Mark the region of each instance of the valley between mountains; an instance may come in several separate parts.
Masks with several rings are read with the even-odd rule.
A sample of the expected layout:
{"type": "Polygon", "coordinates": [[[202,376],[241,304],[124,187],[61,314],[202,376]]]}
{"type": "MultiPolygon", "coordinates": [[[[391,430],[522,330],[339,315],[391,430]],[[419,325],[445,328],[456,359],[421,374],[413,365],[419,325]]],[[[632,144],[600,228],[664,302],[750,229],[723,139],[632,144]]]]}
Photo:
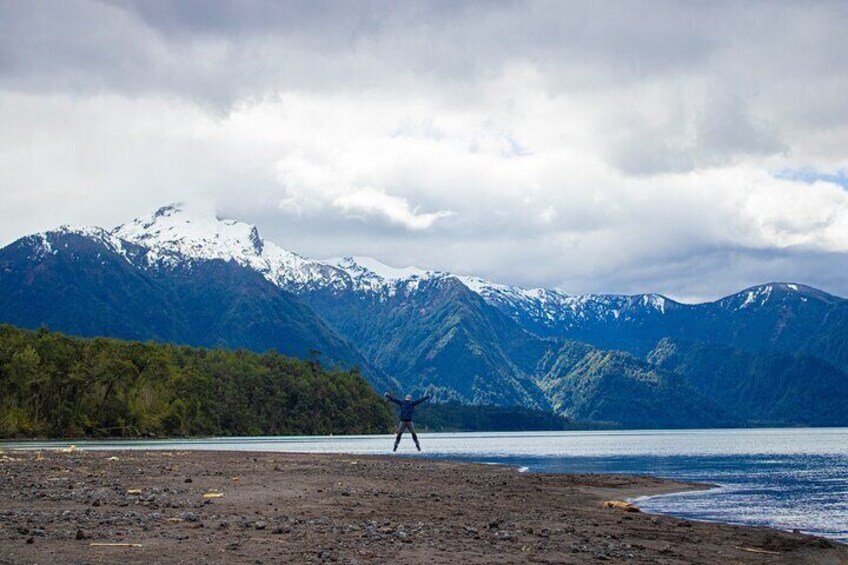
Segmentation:
{"type": "Polygon", "coordinates": [[[319,355],[324,364],[359,368],[375,389],[433,393],[435,401],[547,409],[575,420],[598,422],[625,427],[699,427],[765,425],[848,425],[848,300],[796,283],[768,283],[707,304],[683,304],[659,295],[571,295],[555,289],[526,289],[493,283],[480,278],[414,268],[393,269],[371,258],[308,259],[262,239],[254,225],[197,213],[174,204],[114,229],[68,226],[22,238],[0,250],[0,322],[27,328],[43,327],[79,336],[103,336],[211,347],[270,350],[302,358],[319,355]]]}

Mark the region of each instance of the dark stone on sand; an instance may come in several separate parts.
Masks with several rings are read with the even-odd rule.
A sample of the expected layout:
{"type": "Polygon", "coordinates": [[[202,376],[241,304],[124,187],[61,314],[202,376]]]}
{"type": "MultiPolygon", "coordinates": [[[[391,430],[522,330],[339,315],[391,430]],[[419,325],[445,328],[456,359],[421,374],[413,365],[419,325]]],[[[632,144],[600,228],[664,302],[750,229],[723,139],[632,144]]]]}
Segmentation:
{"type": "Polygon", "coordinates": [[[197,522],[199,517],[195,514],[191,512],[183,512],[178,516],[183,520],[189,522],[197,522]]]}

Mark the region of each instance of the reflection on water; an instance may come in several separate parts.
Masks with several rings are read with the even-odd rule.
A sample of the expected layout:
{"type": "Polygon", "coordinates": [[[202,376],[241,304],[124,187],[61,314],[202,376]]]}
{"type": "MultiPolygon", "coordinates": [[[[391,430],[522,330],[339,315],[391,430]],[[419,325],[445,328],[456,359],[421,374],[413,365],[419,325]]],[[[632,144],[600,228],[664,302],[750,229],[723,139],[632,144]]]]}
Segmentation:
{"type": "MultiPolygon", "coordinates": [[[[848,542],[848,429],[844,428],[815,429],[695,430],[421,434],[423,456],[503,464],[529,468],[529,472],[590,472],[644,474],[717,484],[722,487],[711,491],[683,493],[643,499],[639,503],[643,509],[696,519],[770,526],[788,530],[796,529],[848,542]]],[[[86,449],[186,449],[381,454],[390,452],[393,436],[211,438],[194,440],[157,440],[0,443],[0,447],[58,448],[73,444],[86,449]]],[[[411,441],[405,440],[399,452],[416,457],[411,441]]]]}

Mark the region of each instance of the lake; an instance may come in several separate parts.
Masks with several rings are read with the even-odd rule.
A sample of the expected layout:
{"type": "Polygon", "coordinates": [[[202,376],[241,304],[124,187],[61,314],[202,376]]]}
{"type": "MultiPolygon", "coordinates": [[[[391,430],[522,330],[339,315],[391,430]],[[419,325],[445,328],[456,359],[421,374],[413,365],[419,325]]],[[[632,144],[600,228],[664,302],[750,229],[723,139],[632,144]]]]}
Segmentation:
{"type": "MultiPolygon", "coordinates": [[[[848,543],[848,428],[781,429],[608,431],[494,433],[420,433],[424,454],[417,454],[407,434],[398,453],[403,456],[417,456],[511,465],[524,471],[553,473],[582,472],[644,474],[720,485],[713,490],[673,494],[642,499],[637,503],[647,512],[663,513],[693,519],[766,526],[812,533],[848,543]]],[[[59,448],[73,444],[84,449],[183,449],[378,454],[390,453],[392,436],[364,436],[215,438],[182,440],[0,442],[0,448],[59,448]]]]}

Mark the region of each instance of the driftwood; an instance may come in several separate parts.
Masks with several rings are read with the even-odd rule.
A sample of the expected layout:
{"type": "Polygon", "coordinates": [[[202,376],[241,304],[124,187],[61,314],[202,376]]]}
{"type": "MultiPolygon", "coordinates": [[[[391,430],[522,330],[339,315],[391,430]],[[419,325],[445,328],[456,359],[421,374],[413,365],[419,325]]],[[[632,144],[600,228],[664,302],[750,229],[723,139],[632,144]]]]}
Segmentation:
{"type": "Polygon", "coordinates": [[[142,544],[138,543],[108,543],[94,542],[89,544],[89,546],[98,547],[142,547],[142,544]]]}
{"type": "Polygon", "coordinates": [[[781,552],[768,550],[757,548],[737,546],[734,546],[735,549],[746,552],[761,554],[777,555],[781,555],[781,552]]]}
{"type": "Polygon", "coordinates": [[[640,509],[636,506],[630,503],[625,501],[615,500],[606,500],[608,501],[603,501],[601,505],[604,507],[610,508],[626,512],[640,512],[640,509]]]}

